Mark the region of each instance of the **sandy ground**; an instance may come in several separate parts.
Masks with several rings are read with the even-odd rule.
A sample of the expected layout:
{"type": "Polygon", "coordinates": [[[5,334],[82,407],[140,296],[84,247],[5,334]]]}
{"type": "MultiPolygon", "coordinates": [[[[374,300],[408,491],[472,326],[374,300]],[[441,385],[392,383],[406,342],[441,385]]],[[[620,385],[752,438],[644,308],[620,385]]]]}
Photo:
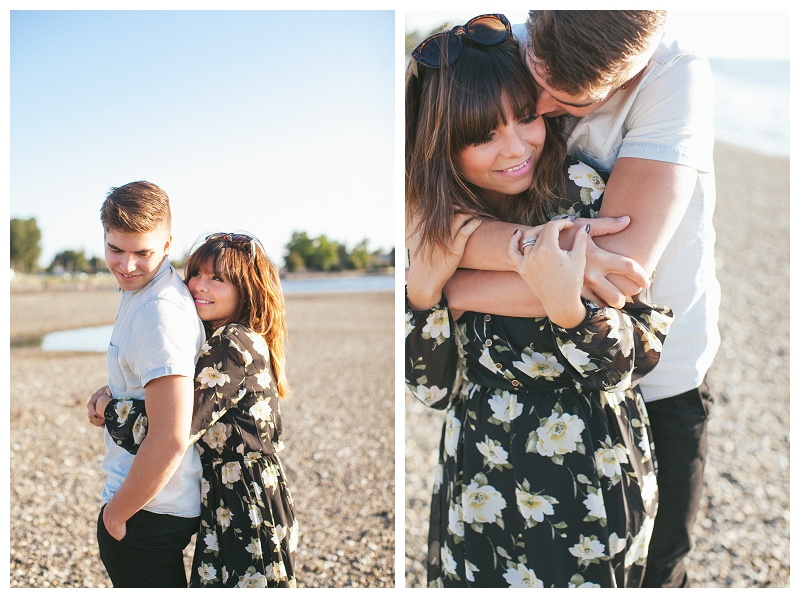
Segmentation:
{"type": "MultiPolygon", "coordinates": [[[[281,454],[296,504],[301,533],[297,559],[297,583],[303,587],[390,587],[394,585],[395,523],[394,498],[394,299],[391,293],[287,296],[290,341],[287,369],[294,396],[283,405],[285,451],[281,454]]],[[[85,400],[106,381],[104,353],[45,353],[33,347],[11,348],[10,450],[10,587],[111,587],[97,553],[95,528],[103,477],[100,467],[104,449],[101,433],[85,423],[85,400]]],[[[11,339],[23,339],[54,330],[113,323],[118,301],[115,291],[20,293],[11,295],[11,339]]],[[[187,566],[193,550],[186,550],[187,566]]]]}
{"type": "MultiPolygon", "coordinates": [[[[707,378],[717,399],[709,425],[709,450],[705,479],[705,490],[694,531],[696,545],[689,559],[689,573],[694,587],[789,587],[789,570],[789,160],[769,158],[718,143],[715,153],[717,204],[715,215],[717,272],[722,289],[720,327],[723,342],[707,378]]],[[[430,496],[443,416],[406,395],[406,476],[405,583],[411,587],[424,587],[426,577],[424,567],[430,496]]]]}

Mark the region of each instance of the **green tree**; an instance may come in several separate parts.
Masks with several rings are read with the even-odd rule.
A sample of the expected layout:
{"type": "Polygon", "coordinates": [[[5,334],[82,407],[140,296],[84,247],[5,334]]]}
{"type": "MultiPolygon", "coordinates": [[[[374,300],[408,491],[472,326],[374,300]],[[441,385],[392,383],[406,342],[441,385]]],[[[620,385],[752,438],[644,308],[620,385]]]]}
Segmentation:
{"type": "Polygon", "coordinates": [[[52,272],[59,266],[66,271],[71,272],[78,271],[83,272],[87,272],[91,270],[90,264],[86,258],[84,251],[65,250],[57,254],[50,265],[47,271],[52,272]]]}
{"type": "Polygon", "coordinates": [[[348,264],[348,268],[361,270],[366,269],[373,265],[373,259],[368,250],[368,243],[367,239],[365,239],[358,243],[349,254],[348,264]]]}
{"type": "Polygon", "coordinates": [[[326,235],[323,235],[313,240],[311,253],[305,260],[306,266],[311,270],[324,272],[333,271],[337,271],[341,269],[339,254],[339,243],[327,239],[326,235]]]}
{"type": "Polygon", "coordinates": [[[341,246],[338,242],[330,240],[324,235],[311,239],[306,232],[293,232],[291,240],[286,246],[285,263],[288,271],[295,272],[307,270],[314,271],[339,271],[342,267],[341,246]]]}
{"type": "Polygon", "coordinates": [[[13,218],[10,223],[10,243],[11,247],[10,254],[11,267],[22,272],[35,272],[38,268],[38,262],[41,252],[40,242],[41,238],[41,232],[37,226],[35,218],[25,220],[13,218]]]}
{"type": "Polygon", "coordinates": [[[288,271],[293,272],[303,271],[308,267],[307,260],[313,251],[313,240],[309,238],[306,232],[293,232],[291,240],[286,246],[286,254],[284,257],[286,265],[288,271]]]}

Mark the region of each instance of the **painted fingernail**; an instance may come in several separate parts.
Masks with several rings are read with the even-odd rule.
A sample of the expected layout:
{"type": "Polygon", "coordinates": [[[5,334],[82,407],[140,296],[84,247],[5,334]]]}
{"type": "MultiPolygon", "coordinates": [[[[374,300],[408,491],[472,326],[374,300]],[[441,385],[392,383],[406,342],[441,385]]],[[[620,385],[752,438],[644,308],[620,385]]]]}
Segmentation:
{"type": "Polygon", "coordinates": [[[520,231],[517,229],[515,229],[514,234],[515,235],[520,231]]]}
{"type": "Polygon", "coordinates": [[[586,230],[587,234],[590,230],[590,224],[587,224],[585,228],[585,232],[586,230]]]}

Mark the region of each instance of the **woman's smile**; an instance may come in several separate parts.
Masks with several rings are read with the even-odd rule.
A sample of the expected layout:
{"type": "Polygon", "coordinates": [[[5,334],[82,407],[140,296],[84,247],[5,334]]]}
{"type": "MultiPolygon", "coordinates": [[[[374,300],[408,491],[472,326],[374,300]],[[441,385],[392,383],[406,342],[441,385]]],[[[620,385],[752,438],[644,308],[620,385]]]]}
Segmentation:
{"type": "Polygon", "coordinates": [[[531,156],[523,162],[514,166],[507,168],[503,170],[499,170],[498,172],[505,175],[514,177],[526,175],[531,169],[533,162],[533,156],[531,156]]]}
{"type": "Polygon", "coordinates": [[[504,100],[506,123],[499,123],[487,137],[464,148],[453,158],[464,179],[481,189],[490,196],[502,200],[505,196],[514,195],[527,191],[533,183],[533,169],[537,158],[541,153],[545,140],[545,125],[542,118],[534,114],[525,117],[511,116],[513,111],[509,102],[504,100]]]}

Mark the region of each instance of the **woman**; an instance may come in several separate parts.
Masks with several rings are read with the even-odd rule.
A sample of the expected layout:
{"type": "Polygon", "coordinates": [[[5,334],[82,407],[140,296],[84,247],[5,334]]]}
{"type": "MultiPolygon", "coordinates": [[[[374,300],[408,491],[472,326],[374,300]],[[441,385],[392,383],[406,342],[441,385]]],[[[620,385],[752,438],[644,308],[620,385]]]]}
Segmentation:
{"type": "Polygon", "coordinates": [[[430,586],[588,586],[627,587],[640,585],[658,498],[645,404],[631,385],[655,366],[670,319],[669,309],[649,306],[634,297],[623,311],[599,307],[580,298],[589,225],[568,217],[595,215],[604,186],[598,174],[582,164],[566,161],[558,135],[534,111],[536,94],[504,16],[486,15],[422,43],[413,54],[406,80],[406,195],[410,253],[406,313],[406,386],[429,407],[447,409],[432,500],[428,564],[430,586]],[[480,218],[540,225],[523,241],[516,232],[508,250],[522,279],[538,294],[549,318],[522,319],[467,312],[455,323],[441,290],[456,268],[469,235],[481,224],[480,218]],[[559,249],[557,234],[564,229],[574,232],[571,252],[559,249]]]}
{"type": "MultiPolygon", "coordinates": [[[[255,238],[243,234],[210,234],[188,259],[185,278],[200,317],[207,327],[208,339],[197,362],[192,434],[203,464],[201,520],[193,562],[190,587],[295,587],[294,560],[298,537],[298,527],[292,499],[278,454],[283,448],[279,399],[289,395],[284,366],[285,311],[278,273],[255,238]]],[[[97,400],[97,413],[105,413],[105,426],[117,443],[134,454],[148,431],[144,402],[103,397],[97,400]]]]}

